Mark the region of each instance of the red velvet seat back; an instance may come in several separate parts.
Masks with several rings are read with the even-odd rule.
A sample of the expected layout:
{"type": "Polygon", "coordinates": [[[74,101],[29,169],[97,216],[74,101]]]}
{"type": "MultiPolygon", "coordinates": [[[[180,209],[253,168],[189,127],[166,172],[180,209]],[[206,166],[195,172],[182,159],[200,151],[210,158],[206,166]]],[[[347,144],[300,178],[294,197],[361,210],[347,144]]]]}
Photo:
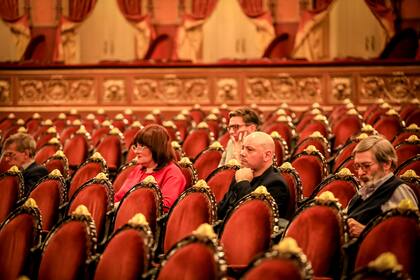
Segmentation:
{"type": "Polygon", "coordinates": [[[121,140],[118,135],[106,135],[100,142],[97,146],[95,150],[101,154],[105,160],[109,169],[112,170],[116,171],[120,166],[122,162],[122,145],[121,140]]]}
{"type": "Polygon", "coordinates": [[[80,188],[84,183],[93,178],[99,173],[104,171],[100,163],[96,162],[88,162],[88,163],[80,167],[73,176],[70,183],[69,190],[68,194],[70,199],[79,187],[80,188]]]}
{"type": "Polygon", "coordinates": [[[399,144],[403,142],[412,135],[416,135],[418,139],[419,137],[420,139],[420,130],[407,130],[405,131],[404,131],[395,136],[395,137],[392,141],[393,146],[395,147],[399,144]]]}
{"type": "Polygon", "coordinates": [[[329,158],[330,154],[328,143],[324,142],[322,138],[314,137],[310,137],[308,136],[298,143],[295,149],[294,154],[296,154],[300,153],[306,149],[309,145],[313,145],[325,158],[329,158]]]}
{"type": "Polygon", "coordinates": [[[145,271],[148,259],[147,258],[147,251],[145,247],[144,237],[136,230],[132,229],[128,229],[120,232],[113,237],[107,245],[97,265],[94,277],[95,280],[132,279],[140,279],[142,275],[145,271]]]}
{"type": "Polygon", "coordinates": [[[108,134],[111,129],[109,126],[102,126],[93,131],[92,136],[92,143],[93,147],[97,147],[97,146],[100,142],[103,137],[107,134],[108,134]]]}
{"type": "Polygon", "coordinates": [[[39,164],[43,164],[48,158],[52,156],[59,150],[59,146],[57,145],[45,145],[37,151],[34,158],[35,162],[36,162],[39,164]]]}
{"type": "Polygon", "coordinates": [[[60,195],[60,188],[62,189],[66,186],[62,186],[60,181],[52,179],[47,179],[38,184],[33,190],[30,194],[29,197],[33,198],[36,202],[42,217],[42,226],[43,230],[49,231],[56,223],[59,217],[60,195]]]}
{"type": "Polygon", "coordinates": [[[61,131],[60,136],[60,140],[63,145],[65,145],[67,141],[68,140],[72,138],[72,137],[75,133],[81,127],[77,125],[70,125],[72,126],[67,126],[61,131]]]}
{"type": "Polygon", "coordinates": [[[154,235],[156,234],[156,221],[159,215],[158,209],[157,198],[156,194],[154,190],[149,188],[139,188],[127,194],[125,198],[122,200],[116,213],[114,224],[114,232],[130,220],[134,215],[138,213],[142,213],[145,217],[154,235]]]}
{"type": "Polygon", "coordinates": [[[397,156],[398,158],[398,165],[411,158],[416,156],[416,155],[420,154],[420,144],[416,143],[406,143],[404,142],[402,143],[396,147],[395,146],[397,156]]]}
{"type": "Polygon", "coordinates": [[[405,121],[407,126],[409,126],[411,124],[417,124],[415,125],[420,126],[420,108],[418,108],[415,110],[407,116],[406,121],[405,121]]]}
{"type": "Polygon", "coordinates": [[[136,166],[135,164],[131,164],[133,165],[129,165],[122,167],[118,174],[116,176],[114,180],[113,185],[114,193],[117,193],[124,183],[130,173],[136,166]]]}
{"type": "Polygon", "coordinates": [[[210,144],[210,138],[207,129],[197,129],[188,134],[182,146],[182,148],[186,156],[192,159],[196,158],[196,157],[199,153],[207,148],[210,144]]]}
{"type": "Polygon", "coordinates": [[[140,129],[140,127],[131,127],[127,129],[123,132],[125,146],[127,150],[129,149],[135,136],[138,132],[140,129]]]}
{"type": "Polygon", "coordinates": [[[303,252],[311,263],[314,271],[314,275],[319,277],[326,276],[332,277],[334,269],[339,267],[342,232],[342,228],[340,226],[340,222],[334,210],[327,206],[316,205],[306,209],[298,214],[290,223],[286,233],[286,236],[294,238],[303,252]]]}
{"type": "Polygon", "coordinates": [[[78,221],[72,221],[62,225],[48,240],[44,249],[38,274],[38,279],[52,280],[57,279],[70,280],[83,279],[83,276],[85,268],[85,262],[88,256],[88,238],[85,224],[78,221]]]}
{"type": "Polygon", "coordinates": [[[318,196],[324,192],[329,191],[333,193],[335,198],[337,198],[343,208],[346,208],[348,204],[357,191],[356,188],[351,182],[343,180],[332,180],[332,181],[322,187],[322,189],[317,193],[317,197],[318,196]]]}
{"type": "Polygon", "coordinates": [[[126,158],[126,162],[129,162],[135,159],[136,158],[136,154],[132,148],[129,148],[127,154],[126,158]]]}
{"type": "Polygon", "coordinates": [[[211,172],[215,170],[218,166],[222,156],[222,150],[210,149],[208,149],[198,155],[198,156],[194,161],[193,165],[194,167],[197,172],[197,178],[198,180],[203,179],[205,180],[211,172]]]}
{"type": "Polygon", "coordinates": [[[1,228],[0,233],[0,271],[1,279],[8,280],[8,279],[13,280],[17,279],[23,272],[28,259],[31,247],[35,245],[34,242],[36,232],[35,231],[34,219],[32,215],[25,213],[16,216],[1,228]]]}
{"type": "Polygon", "coordinates": [[[267,280],[276,280],[280,279],[295,280],[301,280],[302,276],[300,271],[294,261],[286,259],[265,259],[255,267],[245,274],[243,278],[245,280],[258,280],[262,279],[267,280]]]}
{"type": "Polygon", "coordinates": [[[88,156],[89,150],[89,146],[87,140],[84,135],[76,134],[70,139],[66,142],[63,149],[64,153],[68,159],[69,165],[70,167],[75,168],[82,164],[87,158],[88,156]]]}
{"type": "Polygon", "coordinates": [[[166,252],[177,242],[188,235],[189,235],[202,224],[205,223],[212,224],[216,218],[211,217],[212,207],[210,200],[205,193],[197,192],[190,192],[186,195],[181,197],[173,207],[173,208],[169,214],[168,220],[166,226],[164,242],[164,252],[166,252]]]}
{"type": "Polygon", "coordinates": [[[335,173],[339,170],[336,169],[348,158],[351,157],[353,149],[354,149],[357,144],[356,142],[352,142],[347,145],[343,146],[336,154],[336,156],[334,160],[333,169],[332,167],[332,172],[335,173]]]}
{"type": "Polygon", "coordinates": [[[316,131],[320,132],[324,137],[328,139],[330,133],[329,128],[325,122],[324,121],[316,120],[311,120],[299,134],[299,139],[298,143],[304,139],[305,139],[310,136],[310,135],[316,131]]]}
{"type": "Polygon", "coordinates": [[[241,266],[245,266],[259,253],[263,252],[269,248],[272,229],[272,214],[271,210],[265,202],[261,200],[256,199],[247,201],[239,207],[234,210],[225,223],[220,239],[225,251],[225,255],[228,265],[241,266]]]}
{"type": "Polygon", "coordinates": [[[218,138],[218,141],[223,147],[225,149],[230,138],[230,136],[229,132],[226,132],[218,138]]]}
{"type": "Polygon", "coordinates": [[[274,131],[278,132],[281,137],[285,140],[290,150],[293,136],[292,129],[287,122],[276,122],[272,124],[267,126],[263,131],[269,134],[270,134],[274,131]]]}
{"type": "Polygon", "coordinates": [[[189,111],[189,115],[193,121],[197,124],[198,124],[203,121],[205,117],[205,113],[200,109],[196,109],[194,108],[189,111]]]}
{"type": "Polygon", "coordinates": [[[0,177],[0,223],[4,221],[9,214],[14,208],[17,202],[20,197],[19,192],[19,188],[21,188],[21,183],[18,176],[10,176],[7,175],[0,177]]]}
{"type": "Polygon", "coordinates": [[[65,179],[66,178],[69,176],[69,167],[66,158],[62,157],[53,157],[55,156],[51,157],[43,164],[47,169],[49,173],[56,169],[58,169],[65,179]]]}
{"type": "Polygon", "coordinates": [[[294,175],[290,173],[286,172],[281,172],[282,176],[285,180],[287,184],[289,191],[289,201],[288,208],[286,214],[286,218],[291,218],[294,214],[296,210],[298,201],[300,201],[300,200],[298,196],[298,191],[297,189],[299,188],[298,184],[299,184],[294,175]]]}
{"type": "Polygon", "coordinates": [[[68,214],[72,213],[79,205],[85,205],[91,214],[93,220],[95,224],[98,238],[100,239],[103,235],[105,227],[106,218],[106,214],[108,210],[108,203],[107,190],[103,185],[99,184],[90,184],[84,186],[77,192],[75,194],[70,203],[67,213],[68,214]]]}
{"type": "Polygon", "coordinates": [[[42,147],[48,143],[48,141],[55,137],[57,137],[57,134],[55,133],[44,133],[40,135],[40,136],[36,141],[36,150],[38,150],[42,147]]]}
{"type": "Polygon", "coordinates": [[[383,135],[387,139],[390,141],[403,130],[403,126],[398,116],[389,116],[385,115],[387,116],[381,116],[378,121],[377,120],[373,126],[375,130],[377,130],[378,133],[383,135]]]}
{"type": "Polygon", "coordinates": [[[176,126],[178,131],[180,134],[180,138],[181,142],[184,141],[187,135],[191,125],[190,121],[186,119],[174,119],[173,121],[176,126]]]}
{"type": "Polygon", "coordinates": [[[197,179],[196,176],[196,171],[192,165],[193,164],[180,164],[180,169],[186,180],[186,184],[185,189],[187,189],[193,186],[195,183],[197,179]]]}
{"type": "Polygon", "coordinates": [[[344,145],[351,136],[355,135],[361,130],[362,126],[362,122],[360,118],[356,115],[346,115],[339,119],[338,119],[336,123],[332,125],[332,134],[335,136],[333,149],[335,150],[336,149],[342,145],[344,145]]]}
{"type": "Polygon", "coordinates": [[[317,157],[309,155],[302,155],[292,161],[292,165],[296,170],[301,178],[303,195],[305,197],[309,197],[313,192],[316,186],[322,181],[323,177],[323,168],[322,164],[317,157]]]}
{"type": "Polygon", "coordinates": [[[415,171],[417,173],[415,174],[420,174],[420,155],[417,156],[412,158],[406,161],[400,165],[397,169],[395,173],[398,175],[400,175],[404,174],[407,170],[411,169],[415,171]]]}
{"type": "Polygon", "coordinates": [[[396,256],[398,263],[402,265],[404,271],[410,274],[413,279],[419,279],[420,273],[420,269],[418,261],[420,260],[420,228],[418,222],[415,218],[411,218],[402,216],[395,216],[386,219],[373,227],[363,239],[359,247],[355,262],[355,269],[365,266],[371,261],[375,259],[381,254],[385,252],[391,252],[396,256]]]}
{"type": "Polygon", "coordinates": [[[207,184],[210,188],[215,196],[216,201],[217,203],[221,201],[226,193],[229,189],[230,184],[236,172],[236,168],[229,168],[227,169],[220,169],[209,178],[207,180],[207,184]]]}
{"type": "Polygon", "coordinates": [[[172,255],[170,257],[158,274],[157,279],[163,279],[167,280],[176,279],[191,279],[209,280],[218,279],[216,264],[214,257],[214,252],[206,245],[199,243],[191,243],[179,249],[172,255]]]}

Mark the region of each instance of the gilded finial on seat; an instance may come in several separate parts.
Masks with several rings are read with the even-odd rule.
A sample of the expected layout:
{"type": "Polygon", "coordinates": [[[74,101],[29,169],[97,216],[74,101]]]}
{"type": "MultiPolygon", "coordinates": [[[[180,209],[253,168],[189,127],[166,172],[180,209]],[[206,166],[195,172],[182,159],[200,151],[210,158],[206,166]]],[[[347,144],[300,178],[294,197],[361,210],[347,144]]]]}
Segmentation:
{"type": "Polygon", "coordinates": [[[97,111],[97,114],[101,115],[105,114],[105,110],[103,108],[99,108],[97,111]]]}
{"type": "Polygon", "coordinates": [[[25,201],[24,205],[25,207],[32,208],[38,208],[37,204],[34,198],[29,198],[25,201]]]}
{"type": "Polygon", "coordinates": [[[321,121],[327,121],[327,120],[326,116],[325,116],[321,114],[317,114],[314,118],[314,120],[321,121]]]}
{"type": "Polygon", "coordinates": [[[404,199],[400,201],[397,207],[398,209],[403,210],[416,210],[418,209],[416,205],[409,199],[404,199]]]}
{"type": "Polygon", "coordinates": [[[286,109],[289,108],[288,104],[284,102],[280,104],[280,108],[286,109]]]}
{"type": "Polygon", "coordinates": [[[220,105],[220,108],[225,109],[229,108],[227,107],[229,106],[225,103],[224,103],[220,105]]]}
{"type": "Polygon", "coordinates": [[[397,111],[396,110],[391,108],[392,109],[389,109],[386,113],[386,115],[390,116],[392,115],[396,116],[394,115],[398,116],[399,115],[397,111]]]}
{"type": "Polygon", "coordinates": [[[209,188],[209,187],[206,182],[205,180],[201,179],[199,180],[195,183],[194,187],[199,188],[209,188]]]}
{"type": "Polygon", "coordinates": [[[52,134],[53,133],[57,133],[56,129],[53,125],[51,128],[50,126],[47,130],[47,133],[52,134]]]}
{"type": "Polygon", "coordinates": [[[216,114],[212,113],[210,114],[206,117],[206,120],[218,120],[218,116],[217,118],[216,114]]]}
{"type": "Polygon", "coordinates": [[[230,159],[225,165],[229,167],[238,166],[240,166],[240,164],[238,160],[234,159],[230,159]]]}
{"type": "Polygon", "coordinates": [[[200,104],[196,104],[198,103],[194,104],[193,109],[200,109],[201,108],[200,104]]]}
{"type": "Polygon", "coordinates": [[[337,174],[337,175],[342,177],[345,176],[349,176],[353,175],[349,169],[347,168],[341,168],[337,174]]]}
{"type": "Polygon", "coordinates": [[[95,152],[90,158],[90,159],[95,160],[102,160],[104,159],[102,155],[98,152],[95,152]]]}
{"type": "Polygon", "coordinates": [[[61,157],[61,158],[65,157],[65,155],[63,151],[61,150],[57,150],[54,155],[54,157],[61,157]]]}
{"type": "Polygon", "coordinates": [[[95,115],[93,113],[89,113],[86,117],[87,120],[95,120],[95,115]]]}
{"type": "Polygon", "coordinates": [[[118,113],[115,117],[114,119],[117,120],[123,120],[125,118],[123,114],[122,113],[118,113]]]}
{"type": "Polygon", "coordinates": [[[32,116],[32,119],[40,119],[41,117],[42,116],[38,113],[34,113],[32,116]]]}
{"type": "Polygon", "coordinates": [[[356,138],[356,139],[361,140],[362,140],[368,137],[368,134],[364,133],[359,134],[356,138]]]}
{"type": "Polygon", "coordinates": [[[193,235],[207,237],[211,239],[216,239],[217,237],[217,236],[214,231],[212,226],[211,225],[207,223],[202,223],[197,229],[193,231],[193,235]]]}
{"type": "Polygon", "coordinates": [[[113,127],[109,132],[110,135],[120,135],[121,133],[121,132],[117,127],[113,127]]]}
{"type": "Polygon", "coordinates": [[[78,206],[77,207],[72,213],[72,215],[83,216],[87,216],[91,217],[91,214],[88,209],[85,205],[82,204],[78,206]]]}
{"type": "Polygon", "coordinates": [[[277,139],[281,137],[279,133],[276,131],[272,131],[270,134],[271,137],[275,139],[277,139]]]}
{"type": "Polygon", "coordinates": [[[131,127],[136,127],[141,128],[142,125],[141,125],[140,121],[134,121],[131,125],[131,127]]]}
{"type": "Polygon", "coordinates": [[[20,126],[24,126],[25,125],[25,121],[23,119],[19,118],[16,123],[16,124],[20,126]]]}
{"type": "Polygon", "coordinates": [[[323,202],[327,202],[330,201],[334,202],[338,202],[338,200],[334,195],[333,193],[329,191],[326,191],[320,194],[320,195],[315,197],[315,200],[323,202]]]}
{"type": "Polygon", "coordinates": [[[252,193],[257,194],[261,194],[265,195],[269,194],[269,193],[264,185],[261,185],[257,187],[252,193]]]}
{"type": "Polygon", "coordinates": [[[77,109],[74,109],[74,108],[70,110],[70,114],[73,115],[79,114],[78,113],[77,109]]]}
{"type": "Polygon", "coordinates": [[[172,141],[171,144],[172,148],[174,148],[176,150],[181,148],[181,146],[178,141],[172,141]]]}
{"type": "Polygon", "coordinates": [[[214,141],[209,147],[209,148],[214,149],[220,149],[222,148],[223,150],[223,147],[220,143],[219,141],[214,141]]]}
{"type": "Polygon", "coordinates": [[[103,172],[98,173],[95,177],[95,179],[102,180],[106,180],[108,179],[107,175],[103,172]]]}
{"type": "Polygon", "coordinates": [[[75,119],[74,121],[73,119],[72,125],[75,126],[80,126],[81,125],[81,121],[79,119],[75,119]]]}
{"type": "Polygon", "coordinates": [[[106,127],[110,127],[111,126],[111,122],[108,120],[104,120],[101,124],[101,126],[106,127]]]}
{"type": "Polygon", "coordinates": [[[27,133],[27,129],[24,127],[22,126],[18,128],[17,132],[20,133],[27,133]]]}
{"type": "Polygon", "coordinates": [[[353,107],[352,109],[348,110],[347,113],[349,115],[358,115],[357,109],[356,111],[353,107]]]}
{"type": "Polygon", "coordinates": [[[124,110],[124,114],[128,115],[132,115],[133,113],[134,112],[130,109],[128,108],[124,110]]]}
{"type": "Polygon", "coordinates": [[[50,126],[54,124],[53,123],[51,119],[46,119],[46,120],[42,122],[42,125],[46,126],[50,126]]]}
{"type": "Polygon", "coordinates": [[[361,131],[364,132],[370,132],[374,131],[374,129],[370,124],[366,124],[362,126],[361,131]]]}
{"type": "Polygon", "coordinates": [[[57,139],[59,138],[54,137],[52,138],[47,142],[50,144],[58,144],[61,142],[57,139]]]}
{"type": "Polygon", "coordinates": [[[419,130],[420,129],[418,125],[417,127],[417,124],[413,123],[411,124],[405,128],[407,129],[405,130],[419,130]]]}
{"type": "Polygon", "coordinates": [[[276,114],[280,116],[281,115],[286,115],[286,111],[282,108],[278,108],[280,109],[277,109],[276,114]]]}
{"type": "Polygon", "coordinates": [[[150,114],[148,114],[143,118],[146,120],[151,121],[155,121],[156,119],[154,115],[149,113],[150,114]]]}
{"type": "Polygon", "coordinates": [[[179,161],[180,164],[185,165],[190,165],[192,164],[189,158],[187,157],[182,157],[179,161]]]}
{"type": "Polygon", "coordinates": [[[84,125],[80,125],[80,127],[77,131],[76,134],[86,134],[88,133],[84,125]]]}
{"type": "Polygon", "coordinates": [[[173,118],[176,120],[186,120],[186,116],[183,114],[178,114],[173,118]]]}
{"type": "Polygon", "coordinates": [[[128,222],[128,224],[133,225],[148,225],[148,223],[145,216],[141,213],[136,213],[128,222]]]}
{"type": "Polygon", "coordinates": [[[154,177],[151,175],[150,175],[146,177],[142,182],[146,184],[157,184],[157,182],[155,178],[156,177],[154,177]]]}
{"type": "Polygon", "coordinates": [[[290,162],[285,162],[279,167],[282,169],[284,169],[289,170],[294,169],[294,168],[290,162]]]}
{"type": "Polygon", "coordinates": [[[319,131],[315,131],[308,137],[320,138],[324,138],[324,137],[319,131]]]}
{"type": "Polygon", "coordinates": [[[407,142],[411,142],[411,143],[419,141],[419,137],[418,139],[417,135],[413,135],[409,136],[406,140],[407,142]]]}
{"type": "Polygon", "coordinates": [[[380,271],[387,270],[402,270],[402,266],[398,263],[398,261],[396,257],[393,253],[389,252],[385,252],[380,255],[374,260],[368,263],[368,267],[375,268],[375,269],[380,271]]]}
{"type": "Polygon", "coordinates": [[[16,117],[17,116],[13,113],[9,113],[8,115],[8,119],[15,119],[16,117]]]}
{"type": "Polygon", "coordinates": [[[298,245],[295,239],[291,237],[285,237],[276,245],[273,246],[273,249],[279,252],[284,253],[289,253],[298,254],[302,252],[302,250],[298,245]]]}
{"type": "Polygon", "coordinates": [[[318,151],[316,147],[313,145],[308,145],[305,149],[304,151],[308,153],[310,153],[318,151]]]}
{"type": "Polygon", "coordinates": [[[153,109],[152,112],[153,115],[157,115],[161,113],[160,109],[153,109]]]}
{"type": "Polygon", "coordinates": [[[200,122],[197,126],[197,128],[201,129],[206,128],[208,128],[208,124],[205,122],[200,122]]]}
{"type": "Polygon", "coordinates": [[[8,172],[12,173],[16,174],[14,173],[19,173],[20,171],[18,167],[19,166],[14,165],[13,166],[9,168],[8,172]]]}
{"type": "Polygon", "coordinates": [[[287,122],[288,120],[288,119],[287,115],[280,115],[276,120],[276,121],[281,122],[287,122]]]}
{"type": "Polygon", "coordinates": [[[66,114],[64,113],[60,113],[57,118],[61,120],[67,119],[66,118],[66,114]]]}
{"type": "Polygon", "coordinates": [[[56,169],[52,170],[49,174],[49,176],[56,177],[61,177],[62,175],[60,171],[61,170],[56,169]]]}
{"type": "Polygon", "coordinates": [[[419,177],[413,169],[410,169],[406,170],[401,176],[400,174],[400,178],[419,178],[419,177]]]}
{"type": "Polygon", "coordinates": [[[211,114],[218,116],[216,115],[220,114],[220,112],[219,108],[214,108],[211,110],[211,114]]]}

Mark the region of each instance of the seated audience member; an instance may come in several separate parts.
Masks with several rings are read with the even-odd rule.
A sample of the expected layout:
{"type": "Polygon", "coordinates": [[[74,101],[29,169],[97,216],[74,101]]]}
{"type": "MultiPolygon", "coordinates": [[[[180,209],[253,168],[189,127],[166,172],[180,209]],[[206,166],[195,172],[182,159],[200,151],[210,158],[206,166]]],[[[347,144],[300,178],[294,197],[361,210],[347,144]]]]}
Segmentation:
{"type": "Polygon", "coordinates": [[[241,169],[237,170],[228,191],[218,206],[218,215],[219,219],[223,219],[226,215],[235,205],[241,198],[255,190],[260,185],[265,186],[278,205],[280,217],[284,217],[286,213],[287,207],[289,200],[289,193],[287,185],[281,175],[277,172],[273,166],[273,157],[275,149],[275,145],[271,136],[263,132],[256,131],[250,134],[245,137],[242,149],[240,155],[241,169]]]}
{"type": "Polygon", "coordinates": [[[393,169],[397,168],[397,158],[395,150],[391,143],[380,135],[372,135],[359,142],[353,151],[354,157],[354,168],[361,185],[361,187],[357,194],[351,200],[347,209],[349,231],[353,237],[359,236],[367,223],[382,213],[398,205],[401,200],[408,199],[412,201],[415,206],[419,206],[415,195],[411,188],[393,174],[393,169]]]}
{"type": "Polygon", "coordinates": [[[7,163],[10,167],[16,165],[21,171],[23,176],[25,187],[25,192],[29,193],[42,177],[48,175],[48,171],[46,167],[40,165],[35,162],[34,158],[36,150],[36,142],[32,136],[26,133],[16,133],[7,138],[4,143],[2,151],[3,151],[2,156],[7,163]]]}
{"type": "Polygon", "coordinates": [[[180,194],[184,191],[186,184],[186,180],[182,172],[175,162],[175,153],[172,147],[169,135],[165,128],[159,125],[152,124],[145,127],[137,133],[134,139],[132,147],[136,154],[138,166],[131,171],[123,185],[115,195],[115,202],[119,202],[123,197],[133,186],[142,181],[149,175],[153,176],[162,192],[164,209],[167,212],[180,194]]]}
{"type": "Polygon", "coordinates": [[[240,160],[240,153],[244,137],[250,133],[256,131],[261,123],[261,121],[257,113],[251,109],[247,108],[243,108],[229,112],[229,118],[228,133],[230,134],[230,138],[228,142],[225,150],[220,161],[219,166],[226,164],[229,160],[233,159],[240,160]]]}

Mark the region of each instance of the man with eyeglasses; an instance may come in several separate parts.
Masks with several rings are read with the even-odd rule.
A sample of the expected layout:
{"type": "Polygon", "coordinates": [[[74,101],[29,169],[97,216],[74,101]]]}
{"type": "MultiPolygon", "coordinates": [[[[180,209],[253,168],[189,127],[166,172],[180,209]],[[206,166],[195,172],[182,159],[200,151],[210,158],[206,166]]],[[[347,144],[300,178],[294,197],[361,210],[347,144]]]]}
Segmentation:
{"type": "Polygon", "coordinates": [[[48,171],[46,167],[40,165],[35,162],[34,157],[36,150],[36,145],[35,141],[32,136],[26,133],[16,133],[7,138],[3,145],[2,154],[2,160],[5,160],[8,166],[17,166],[21,170],[24,181],[26,193],[29,193],[42,177],[48,175],[48,171]]]}
{"type": "Polygon", "coordinates": [[[394,175],[393,171],[397,166],[397,156],[394,148],[390,142],[382,136],[376,135],[371,135],[358,143],[353,152],[354,158],[354,169],[362,187],[349,203],[347,210],[349,231],[353,237],[358,237],[363,230],[366,224],[382,213],[398,205],[401,200],[408,199],[412,201],[413,205],[418,207],[418,202],[412,189],[401,180],[394,175]]]}
{"type": "Polygon", "coordinates": [[[243,139],[249,134],[253,132],[258,130],[259,126],[261,125],[261,121],[257,113],[253,110],[249,108],[242,108],[229,112],[229,118],[228,133],[230,134],[230,138],[228,142],[225,150],[220,161],[219,166],[226,164],[229,160],[233,159],[240,160],[240,153],[242,146],[243,139]]]}

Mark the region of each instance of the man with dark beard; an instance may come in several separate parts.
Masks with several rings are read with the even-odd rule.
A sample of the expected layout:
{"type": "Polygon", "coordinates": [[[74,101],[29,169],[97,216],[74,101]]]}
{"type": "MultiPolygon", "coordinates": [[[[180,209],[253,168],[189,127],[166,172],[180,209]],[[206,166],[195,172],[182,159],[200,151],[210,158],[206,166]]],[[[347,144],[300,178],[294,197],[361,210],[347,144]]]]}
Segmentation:
{"type": "Polygon", "coordinates": [[[353,152],[354,158],[354,169],[361,185],[361,187],[357,194],[351,200],[347,209],[348,217],[348,223],[350,234],[354,237],[359,236],[367,223],[382,213],[398,205],[401,200],[408,199],[412,201],[413,205],[418,207],[418,203],[413,190],[393,174],[393,170],[397,167],[397,156],[394,148],[390,142],[383,137],[378,135],[372,135],[362,140],[355,148],[353,152]]]}

